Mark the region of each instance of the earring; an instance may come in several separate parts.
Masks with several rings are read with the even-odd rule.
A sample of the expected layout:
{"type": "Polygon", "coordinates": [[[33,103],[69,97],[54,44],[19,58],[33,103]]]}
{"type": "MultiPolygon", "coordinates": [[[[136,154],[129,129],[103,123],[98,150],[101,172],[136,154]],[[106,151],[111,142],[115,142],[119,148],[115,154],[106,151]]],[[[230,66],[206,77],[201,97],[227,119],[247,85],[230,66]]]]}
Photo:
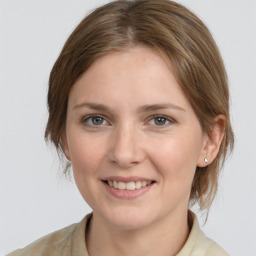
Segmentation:
{"type": "Polygon", "coordinates": [[[204,159],[204,161],[207,165],[208,164],[208,160],[206,156],[204,159]]]}

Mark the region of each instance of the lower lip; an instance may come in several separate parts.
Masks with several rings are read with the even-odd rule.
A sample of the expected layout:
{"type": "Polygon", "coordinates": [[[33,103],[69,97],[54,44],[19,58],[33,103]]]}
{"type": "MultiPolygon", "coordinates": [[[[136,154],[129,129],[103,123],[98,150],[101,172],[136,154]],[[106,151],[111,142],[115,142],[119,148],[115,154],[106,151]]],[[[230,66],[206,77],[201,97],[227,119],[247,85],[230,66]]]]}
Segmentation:
{"type": "Polygon", "coordinates": [[[155,183],[148,185],[139,189],[131,190],[120,190],[116,188],[110,186],[104,182],[102,182],[105,187],[110,194],[115,197],[121,199],[134,199],[144,194],[150,190],[155,183]]]}

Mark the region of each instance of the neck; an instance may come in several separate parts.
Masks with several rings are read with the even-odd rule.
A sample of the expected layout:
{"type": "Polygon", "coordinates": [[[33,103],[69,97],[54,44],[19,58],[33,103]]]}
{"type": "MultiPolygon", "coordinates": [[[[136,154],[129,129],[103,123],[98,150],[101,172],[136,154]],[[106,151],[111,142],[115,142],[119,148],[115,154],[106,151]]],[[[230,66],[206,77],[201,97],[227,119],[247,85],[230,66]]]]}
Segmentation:
{"type": "Polygon", "coordinates": [[[189,232],[188,217],[186,212],[183,216],[178,216],[178,218],[167,216],[159,221],[141,229],[131,230],[125,230],[119,229],[110,225],[100,216],[94,212],[88,228],[86,241],[88,250],[90,256],[104,255],[107,256],[132,255],[136,256],[139,255],[156,256],[154,255],[169,256],[176,255],[181,250],[187,239],[189,232]]]}

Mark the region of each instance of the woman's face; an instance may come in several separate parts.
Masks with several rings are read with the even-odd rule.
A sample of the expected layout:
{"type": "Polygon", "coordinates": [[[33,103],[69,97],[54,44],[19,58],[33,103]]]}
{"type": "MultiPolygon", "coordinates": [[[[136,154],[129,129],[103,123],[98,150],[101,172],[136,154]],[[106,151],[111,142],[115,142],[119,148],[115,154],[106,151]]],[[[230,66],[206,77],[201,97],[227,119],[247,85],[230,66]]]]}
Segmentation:
{"type": "Polygon", "coordinates": [[[206,137],[202,131],[198,120],[189,102],[184,95],[174,76],[171,68],[156,51],[141,46],[118,52],[113,52],[96,60],[91,66],[77,81],[72,88],[69,96],[66,126],[65,153],[72,163],[76,183],[83,197],[93,210],[95,214],[111,225],[123,229],[130,229],[144,227],[158,222],[167,217],[186,215],[192,182],[197,164],[202,163],[205,156],[205,145],[206,137]]]}

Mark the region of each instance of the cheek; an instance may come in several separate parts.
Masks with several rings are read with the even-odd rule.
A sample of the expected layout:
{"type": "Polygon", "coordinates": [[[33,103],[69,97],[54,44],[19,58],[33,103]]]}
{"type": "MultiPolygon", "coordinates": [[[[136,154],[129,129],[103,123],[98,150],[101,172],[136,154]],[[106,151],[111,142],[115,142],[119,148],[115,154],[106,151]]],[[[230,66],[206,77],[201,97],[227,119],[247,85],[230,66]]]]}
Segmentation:
{"type": "Polygon", "coordinates": [[[80,137],[77,133],[77,136],[70,137],[69,143],[69,147],[71,158],[72,165],[73,169],[75,175],[82,175],[87,176],[88,174],[92,174],[96,171],[103,160],[105,155],[104,139],[99,139],[91,137],[93,136],[87,135],[86,137],[83,133],[80,137]]]}
{"type": "Polygon", "coordinates": [[[78,188],[85,201],[93,208],[95,203],[99,200],[99,196],[97,189],[99,183],[99,179],[98,175],[105,157],[105,153],[104,140],[100,139],[96,139],[83,133],[79,135],[79,133],[72,133],[77,135],[69,137],[69,149],[71,157],[72,167],[75,181],[78,188]]]}
{"type": "Polygon", "coordinates": [[[167,182],[170,186],[170,182],[175,189],[179,189],[183,187],[190,186],[192,182],[196,168],[197,162],[200,152],[199,142],[198,144],[197,136],[186,136],[185,132],[179,136],[171,137],[164,140],[160,141],[151,146],[151,159],[153,163],[157,168],[159,172],[163,179],[163,182],[167,182]]]}

